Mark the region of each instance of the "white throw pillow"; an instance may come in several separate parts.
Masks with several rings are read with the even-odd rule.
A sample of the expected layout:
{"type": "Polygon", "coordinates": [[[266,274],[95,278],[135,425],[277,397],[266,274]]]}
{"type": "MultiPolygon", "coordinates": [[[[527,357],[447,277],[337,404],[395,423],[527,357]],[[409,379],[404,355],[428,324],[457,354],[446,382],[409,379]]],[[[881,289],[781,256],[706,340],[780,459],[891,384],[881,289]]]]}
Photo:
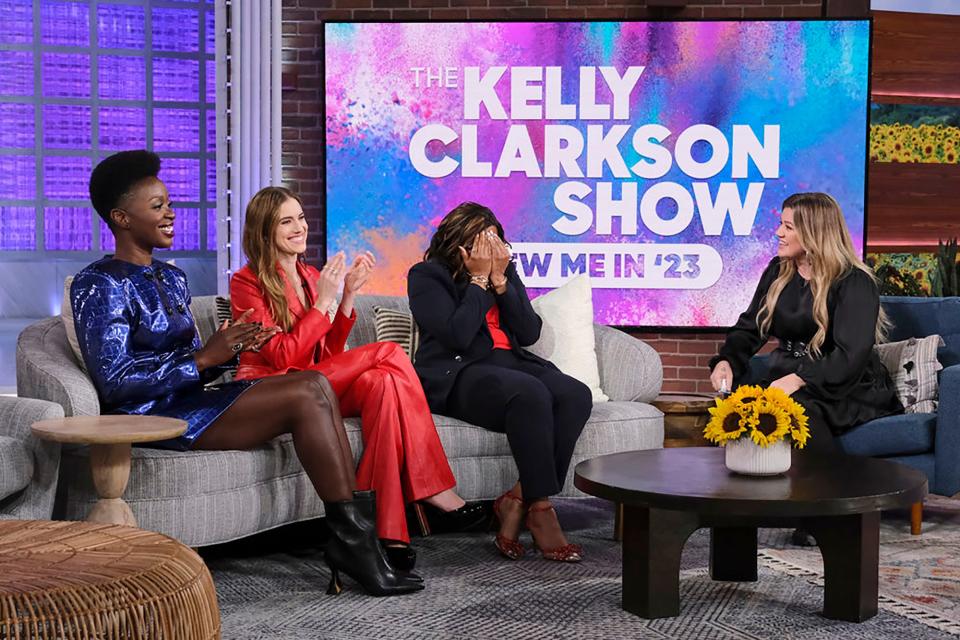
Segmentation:
{"type": "Polygon", "coordinates": [[[592,302],[592,291],[588,274],[581,274],[571,279],[562,286],[533,300],[532,305],[543,321],[540,339],[527,350],[552,362],[564,373],[588,385],[595,402],[605,402],[609,400],[600,387],[599,369],[595,347],[594,316],[592,302]]]}
{"type": "Polygon", "coordinates": [[[61,308],[61,316],[64,326],[67,338],[76,360],[81,369],[85,372],[87,371],[83,357],[80,348],[75,327],[70,294],[71,285],[74,279],[74,275],[70,275],[64,280],[63,296],[61,308]]]}

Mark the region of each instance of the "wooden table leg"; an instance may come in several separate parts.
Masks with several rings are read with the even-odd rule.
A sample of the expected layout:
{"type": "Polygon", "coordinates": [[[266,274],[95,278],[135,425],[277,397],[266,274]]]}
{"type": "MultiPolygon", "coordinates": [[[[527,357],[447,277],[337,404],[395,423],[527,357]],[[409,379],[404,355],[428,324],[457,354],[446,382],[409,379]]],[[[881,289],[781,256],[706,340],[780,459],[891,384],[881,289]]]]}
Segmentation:
{"type": "Polygon", "coordinates": [[[87,516],[87,521],[132,526],[138,526],[135,517],[129,506],[122,498],[128,482],[131,468],[131,444],[102,444],[90,446],[90,460],[93,482],[99,498],[87,516]]]}
{"type": "Polygon", "coordinates": [[[713,580],[736,581],[757,581],[757,527],[713,527],[711,531],[709,560],[710,574],[713,580]]]}
{"type": "Polygon", "coordinates": [[[699,520],[696,514],[628,505],[623,506],[623,531],[622,606],[624,610],[648,619],[679,616],[679,573],[682,550],[687,539],[699,526],[699,520]]]}
{"type": "Polygon", "coordinates": [[[824,566],[824,602],[823,615],[828,618],[856,622],[861,622],[875,616],[878,610],[878,577],[880,512],[810,519],[804,523],[816,540],[822,554],[824,566]]]}

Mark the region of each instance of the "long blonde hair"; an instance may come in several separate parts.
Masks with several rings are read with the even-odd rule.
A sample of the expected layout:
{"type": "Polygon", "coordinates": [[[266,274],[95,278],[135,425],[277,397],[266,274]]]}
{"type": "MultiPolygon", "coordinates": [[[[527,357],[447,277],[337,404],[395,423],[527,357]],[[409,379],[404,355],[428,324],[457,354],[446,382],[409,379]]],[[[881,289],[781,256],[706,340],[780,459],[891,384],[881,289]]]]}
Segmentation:
{"type": "Polygon", "coordinates": [[[285,283],[277,268],[279,254],[274,239],[280,220],[279,211],[282,204],[292,198],[302,205],[301,199],[293,192],[287,188],[270,186],[262,189],[253,196],[246,209],[242,244],[250,268],[258,278],[261,289],[268,301],[272,316],[283,330],[288,332],[292,329],[293,321],[285,295],[285,283]]]}
{"type": "MultiPolygon", "coordinates": [[[[783,202],[781,210],[789,208],[793,210],[793,222],[800,244],[804,247],[811,272],[809,283],[813,297],[813,314],[817,329],[808,346],[813,354],[819,357],[826,338],[829,321],[828,296],[832,285],[851,269],[860,269],[876,282],[873,272],[860,258],[855,251],[839,203],[826,193],[799,193],[790,196],[783,202]]],[[[767,336],[779,296],[798,270],[794,259],[781,259],[779,269],[779,274],[769,288],[756,318],[762,336],[767,336]]],[[[881,306],[875,328],[875,341],[879,343],[885,340],[890,323],[881,306]]]]}

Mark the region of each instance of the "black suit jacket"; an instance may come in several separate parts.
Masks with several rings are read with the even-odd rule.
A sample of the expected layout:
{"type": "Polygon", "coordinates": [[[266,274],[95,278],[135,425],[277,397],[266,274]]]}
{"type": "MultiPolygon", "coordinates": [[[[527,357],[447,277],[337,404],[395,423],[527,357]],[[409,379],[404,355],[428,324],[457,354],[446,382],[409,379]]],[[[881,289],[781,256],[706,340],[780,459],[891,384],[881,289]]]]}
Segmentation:
{"type": "Polygon", "coordinates": [[[415,368],[420,378],[431,410],[435,413],[445,413],[447,400],[459,372],[465,367],[489,355],[493,348],[493,340],[486,323],[486,314],[495,301],[500,310],[500,326],[509,338],[514,352],[523,359],[535,361],[555,369],[551,363],[522,349],[539,340],[542,321],[532,307],[524,286],[512,262],[506,270],[507,286],[502,296],[466,282],[455,282],[449,270],[438,262],[426,261],[414,265],[408,275],[408,292],[410,308],[420,331],[420,344],[416,353],[415,368]]]}

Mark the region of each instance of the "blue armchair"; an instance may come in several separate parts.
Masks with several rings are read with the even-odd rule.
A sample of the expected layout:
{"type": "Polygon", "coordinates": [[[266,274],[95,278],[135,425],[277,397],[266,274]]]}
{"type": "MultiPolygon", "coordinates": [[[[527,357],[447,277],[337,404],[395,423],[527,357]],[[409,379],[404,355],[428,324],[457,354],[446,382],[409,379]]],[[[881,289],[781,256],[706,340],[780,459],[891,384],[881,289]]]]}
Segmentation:
{"type": "MultiPolygon", "coordinates": [[[[880,301],[894,325],[889,338],[892,342],[939,333],[946,345],[938,350],[938,359],[944,367],[940,375],[939,404],[937,413],[911,413],[880,418],[856,427],[839,438],[839,445],[848,454],[884,458],[902,463],[924,472],[927,476],[931,493],[950,496],[960,491],[960,298],[920,298],[883,296],[880,301]]],[[[761,379],[766,368],[766,357],[758,356],[752,359],[748,378],[761,379]]],[[[918,506],[914,510],[914,530],[918,533],[920,510],[918,506]]]]}

